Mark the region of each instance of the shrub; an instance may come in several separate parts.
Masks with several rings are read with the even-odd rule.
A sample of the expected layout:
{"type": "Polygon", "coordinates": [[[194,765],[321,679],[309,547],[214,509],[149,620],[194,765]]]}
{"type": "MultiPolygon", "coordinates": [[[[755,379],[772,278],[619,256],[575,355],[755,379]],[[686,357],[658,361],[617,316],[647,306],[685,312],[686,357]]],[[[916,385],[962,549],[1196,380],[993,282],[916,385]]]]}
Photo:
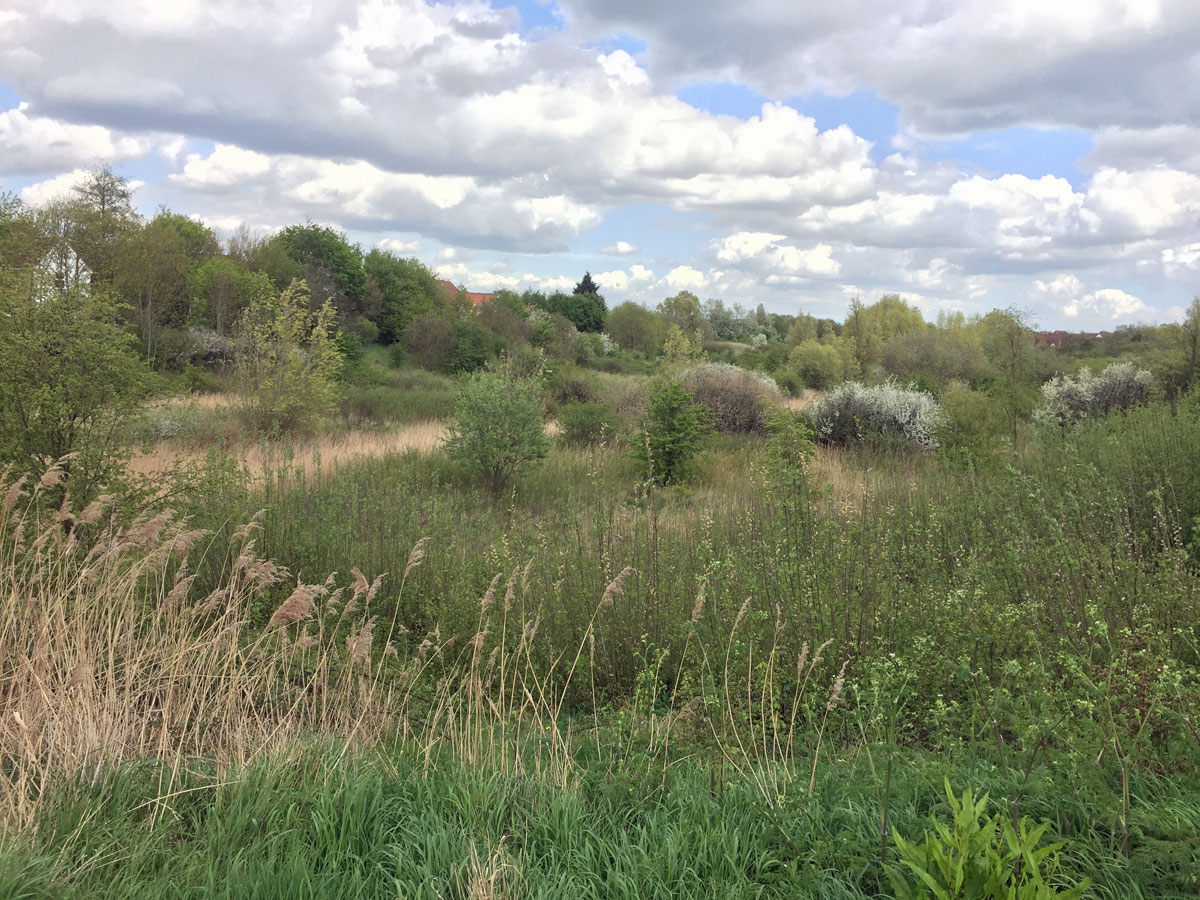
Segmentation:
{"type": "Polygon", "coordinates": [[[598,402],[571,402],[563,405],[559,410],[558,421],[562,431],[561,439],[566,444],[572,446],[585,446],[601,444],[613,436],[616,431],[619,418],[615,410],[609,404],[598,402]]]}
{"type": "Polygon", "coordinates": [[[463,386],[455,406],[455,416],[449,426],[446,447],[452,458],[480,473],[493,495],[499,495],[521,465],[546,457],[550,448],[543,422],[544,408],[538,392],[528,382],[512,381],[491,373],[479,373],[471,377],[463,386]]]}
{"type": "Polygon", "coordinates": [[[695,457],[703,445],[704,435],[709,429],[707,410],[695,402],[690,393],[678,381],[670,380],[663,383],[651,396],[647,405],[645,429],[634,440],[632,451],[645,476],[655,483],[663,485],[677,483],[687,479],[695,457]]]}
{"type": "Polygon", "coordinates": [[[781,392],[777,384],[768,376],[723,363],[705,363],[686,369],[681,378],[682,386],[709,411],[711,422],[717,431],[724,433],[761,433],[766,431],[766,410],[781,398],[781,392]]]}
{"type": "Polygon", "coordinates": [[[932,395],[921,391],[903,388],[891,382],[869,387],[857,382],[847,382],[835,388],[813,404],[809,411],[818,436],[827,442],[841,444],[856,442],[879,443],[912,443],[928,450],[937,449],[937,431],[943,420],[943,411],[932,395]]]}
{"type": "Polygon", "coordinates": [[[1094,375],[1085,366],[1076,376],[1058,375],[1042,386],[1043,405],[1035,413],[1035,421],[1044,424],[1062,424],[1083,418],[1102,416],[1114,410],[1126,409],[1147,401],[1152,378],[1148,371],[1139,369],[1131,362],[1109,364],[1099,375],[1094,375]]]}
{"type": "Polygon", "coordinates": [[[593,377],[567,365],[557,367],[549,380],[548,387],[551,399],[557,406],[573,403],[588,403],[596,400],[596,388],[593,377]]]}
{"type": "Polygon", "coordinates": [[[1001,404],[985,392],[973,390],[961,382],[952,382],[942,396],[944,416],[938,432],[939,444],[950,449],[977,452],[992,447],[1007,430],[1008,422],[1001,404]]]}
{"type": "Polygon", "coordinates": [[[450,319],[432,312],[419,315],[413,318],[406,327],[404,333],[404,343],[412,359],[423,368],[440,371],[448,371],[455,343],[454,326],[450,319]]]}
{"type": "Polygon", "coordinates": [[[304,282],[296,281],[279,295],[256,299],[246,310],[239,322],[236,345],[236,362],[240,394],[239,411],[250,427],[260,431],[312,431],[322,418],[333,411],[336,397],[334,379],[342,364],[333,334],[335,312],[332,302],[326,301],[317,312],[310,312],[308,290],[304,282]]]}

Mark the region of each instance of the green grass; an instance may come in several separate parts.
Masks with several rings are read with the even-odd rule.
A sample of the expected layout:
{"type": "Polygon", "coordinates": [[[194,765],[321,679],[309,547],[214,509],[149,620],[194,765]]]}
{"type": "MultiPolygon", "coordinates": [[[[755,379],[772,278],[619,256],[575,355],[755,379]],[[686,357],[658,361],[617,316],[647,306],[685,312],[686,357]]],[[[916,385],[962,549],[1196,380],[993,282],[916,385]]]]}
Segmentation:
{"type": "MultiPolygon", "coordinates": [[[[512,778],[442,757],[430,768],[402,749],[341,755],[333,748],[304,750],[297,758],[270,759],[219,778],[196,771],[161,799],[152,767],[132,766],[97,783],[64,786],[46,810],[35,836],[0,856],[0,897],[193,898],[283,898],[594,897],[598,898],[863,897],[888,896],[880,862],[879,807],[866,754],[846,755],[821,767],[813,796],[799,793],[767,815],[760,795],[749,782],[702,760],[650,773],[593,764],[577,770],[567,787],[554,787],[534,774],[512,778]],[[470,894],[471,886],[490,880],[494,892],[470,894]]],[[[1200,851],[1193,840],[1200,823],[1200,794],[1151,778],[1138,786],[1135,809],[1146,828],[1145,844],[1129,860],[1114,851],[1111,831],[1091,787],[1070,797],[1050,775],[1024,783],[1020,772],[1004,772],[970,754],[949,761],[907,751],[898,757],[891,789],[889,826],[913,838],[949,814],[936,789],[945,773],[959,789],[966,781],[991,794],[993,810],[1004,810],[1019,792],[1021,815],[1050,820],[1054,838],[1069,840],[1060,874],[1069,881],[1092,874],[1095,898],[1184,897],[1196,888],[1200,851]],[[1167,854],[1157,841],[1174,839],[1167,854]]]]}

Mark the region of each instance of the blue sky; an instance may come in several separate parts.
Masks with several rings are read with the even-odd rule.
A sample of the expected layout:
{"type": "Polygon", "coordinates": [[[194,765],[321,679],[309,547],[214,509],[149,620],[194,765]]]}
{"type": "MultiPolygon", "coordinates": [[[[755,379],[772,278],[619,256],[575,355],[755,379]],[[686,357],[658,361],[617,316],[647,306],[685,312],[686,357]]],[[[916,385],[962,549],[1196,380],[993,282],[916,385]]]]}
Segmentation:
{"type": "Polygon", "coordinates": [[[506,2],[395,0],[332,0],[308,14],[264,0],[186,0],[137,10],[86,0],[49,4],[16,0],[0,29],[0,187],[35,205],[67,190],[82,170],[105,162],[139,183],[138,206],[149,216],[162,205],[198,217],[225,235],[242,224],[263,232],[306,218],[343,228],[358,242],[416,256],[471,290],[570,286],[586,269],[597,275],[610,300],[653,304],[680,290],[783,312],[842,316],[851,297],[897,292],[931,317],[944,308],[978,312],[1017,304],[1047,328],[1089,329],[1177,318],[1200,282],[1200,92],[1160,90],[1200,64],[1200,8],[1135,0],[1069,1],[1052,7],[1013,0],[983,6],[967,2],[795,6],[782,0],[747,0],[735,7],[710,0],[506,2]]]}

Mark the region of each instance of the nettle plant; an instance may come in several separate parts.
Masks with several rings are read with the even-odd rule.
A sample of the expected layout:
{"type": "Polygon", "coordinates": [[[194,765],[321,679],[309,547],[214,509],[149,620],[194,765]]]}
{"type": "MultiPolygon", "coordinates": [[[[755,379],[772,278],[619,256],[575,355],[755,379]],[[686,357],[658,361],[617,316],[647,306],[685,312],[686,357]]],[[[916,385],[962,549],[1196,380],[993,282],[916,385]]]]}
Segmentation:
{"type": "Polygon", "coordinates": [[[942,407],[930,393],[889,382],[869,387],[858,382],[847,382],[833,389],[809,409],[818,439],[837,444],[884,442],[910,444],[931,451],[938,448],[936,434],[944,419],[942,407]]]}
{"type": "Polygon", "coordinates": [[[1076,375],[1057,375],[1042,386],[1043,405],[1034,412],[1034,419],[1040,424],[1063,425],[1080,419],[1101,416],[1113,411],[1127,409],[1145,402],[1149,398],[1152,376],[1148,371],[1139,369],[1131,362],[1111,363],[1097,375],[1085,367],[1076,375]]]}

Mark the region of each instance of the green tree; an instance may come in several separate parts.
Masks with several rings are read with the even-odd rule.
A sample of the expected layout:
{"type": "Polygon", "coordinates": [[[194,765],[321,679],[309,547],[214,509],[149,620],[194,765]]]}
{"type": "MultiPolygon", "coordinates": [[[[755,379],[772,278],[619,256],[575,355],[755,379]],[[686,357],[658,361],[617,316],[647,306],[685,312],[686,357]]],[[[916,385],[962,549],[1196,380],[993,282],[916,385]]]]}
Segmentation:
{"type": "Polygon", "coordinates": [[[333,412],[336,398],[336,378],[342,363],[335,341],[335,312],[331,301],[327,301],[315,312],[311,310],[307,286],[298,280],[281,293],[258,298],[248,307],[239,321],[235,344],[235,370],[238,376],[241,413],[251,427],[261,431],[312,432],[323,418],[333,412]]]}
{"type": "Polygon", "coordinates": [[[548,298],[546,307],[549,312],[561,314],[581,332],[599,332],[603,330],[607,311],[604,299],[597,294],[576,293],[572,294],[555,293],[548,298]]]}
{"type": "Polygon", "coordinates": [[[331,297],[342,319],[351,320],[361,314],[365,296],[366,278],[362,253],[359,247],[348,242],[345,235],[331,228],[310,224],[286,227],[276,237],[276,241],[285,248],[289,257],[305,267],[304,277],[313,295],[322,302],[331,297]]]}
{"type": "Polygon", "coordinates": [[[148,356],[161,362],[171,361],[163,358],[170,353],[159,346],[165,331],[185,328],[192,316],[193,287],[192,276],[201,263],[218,252],[218,245],[211,231],[199,223],[186,217],[163,211],[143,227],[130,229],[122,240],[113,264],[113,286],[134,310],[134,320],[148,356]]]}
{"type": "Polygon", "coordinates": [[[521,466],[547,457],[550,447],[543,422],[544,408],[539,392],[528,382],[511,380],[493,373],[477,373],[469,378],[460,392],[446,443],[447,450],[451,457],[480,474],[493,496],[498,496],[521,466]]]}
{"type": "Polygon", "coordinates": [[[695,332],[703,325],[703,318],[699,299],[689,291],[684,290],[673,296],[665,299],[658,305],[658,312],[685,332],[690,334],[695,332]]]}
{"type": "Polygon", "coordinates": [[[1030,381],[1034,358],[1034,343],[1033,334],[1022,313],[1014,309],[992,311],[980,321],[982,348],[988,360],[1000,374],[994,393],[1005,410],[1014,444],[1017,440],[1019,420],[1032,412],[1037,393],[1030,381]]]}
{"type": "Polygon", "coordinates": [[[71,453],[65,468],[68,488],[78,501],[89,497],[120,471],[125,449],[122,426],[136,408],[145,384],[145,370],[135,350],[136,341],[120,324],[122,308],[106,291],[77,286],[59,292],[44,276],[31,296],[27,281],[8,270],[0,275],[0,416],[0,458],[40,478],[50,464],[71,453]]]}
{"type": "Polygon", "coordinates": [[[709,427],[706,409],[694,402],[691,395],[678,381],[671,379],[663,382],[651,396],[647,405],[645,425],[642,431],[634,440],[632,452],[644,475],[648,480],[661,485],[674,484],[686,480],[690,473],[696,456],[703,447],[709,427]]]}
{"type": "Polygon", "coordinates": [[[605,330],[616,344],[626,350],[635,350],[652,359],[660,353],[667,336],[667,328],[663,318],[654,312],[634,302],[625,302],[614,308],[608,316],[605,330]]]}
{"type": "Polygon", "coordinates": [[[1188,309],[1182,328],[1182,345],[1184,361],[1183,370],[1183,383],[1184,387],[1194,384],[1200,379],[1200,296],[1194,298],[1188,309]]]}
{"type": "Polygon", "coordinates": [[[390,344],[401,340],[408,325],[415,317],[433,310],[441,298],[442,291],[433,272],[415,258],[402,258],[386,251],[374,249],[364,258],[368,316],[378,325],[381,342],[390,344]]]}
{"type": "Polygon", "coordinates": [[[599,296],[599,289],[589,272],[585,272],[585,276],[581,280],[574,288],[572,294],[581,295],[599,296]]]}
{"type": "Polygon", "coordinates": [[[125,177],[114,173],[110,167],[104,166],[93,171],[73,188],[74,201],[67,204],[72,221],[71,244],[75,253],[88,270],[90,282],[96,287],[107,285],[113,281],[121,240],[138,226],[139,218],[132,205],[133,189],[125,177]]]}
{"type": "Polygon", "coordinates": [[[220,256],[205,260],[192,274],[192,290],[195,296],[193,314],[197,323],[210,327],[222,335],[230,333],[241,314],[250,304],[272,293],[274,289],[269,278],[265,273],[249,271],[238,259],[230,256],[220,256]]]}
{"type": "Polygon", "coordinates": [[[821,343],[813,339],[806,339],[793,348],[788,358],[789,367],[803,383],[806,387],[818,390],[826,390],[845,380],[845,362],[839,347],[821,343]]]}

